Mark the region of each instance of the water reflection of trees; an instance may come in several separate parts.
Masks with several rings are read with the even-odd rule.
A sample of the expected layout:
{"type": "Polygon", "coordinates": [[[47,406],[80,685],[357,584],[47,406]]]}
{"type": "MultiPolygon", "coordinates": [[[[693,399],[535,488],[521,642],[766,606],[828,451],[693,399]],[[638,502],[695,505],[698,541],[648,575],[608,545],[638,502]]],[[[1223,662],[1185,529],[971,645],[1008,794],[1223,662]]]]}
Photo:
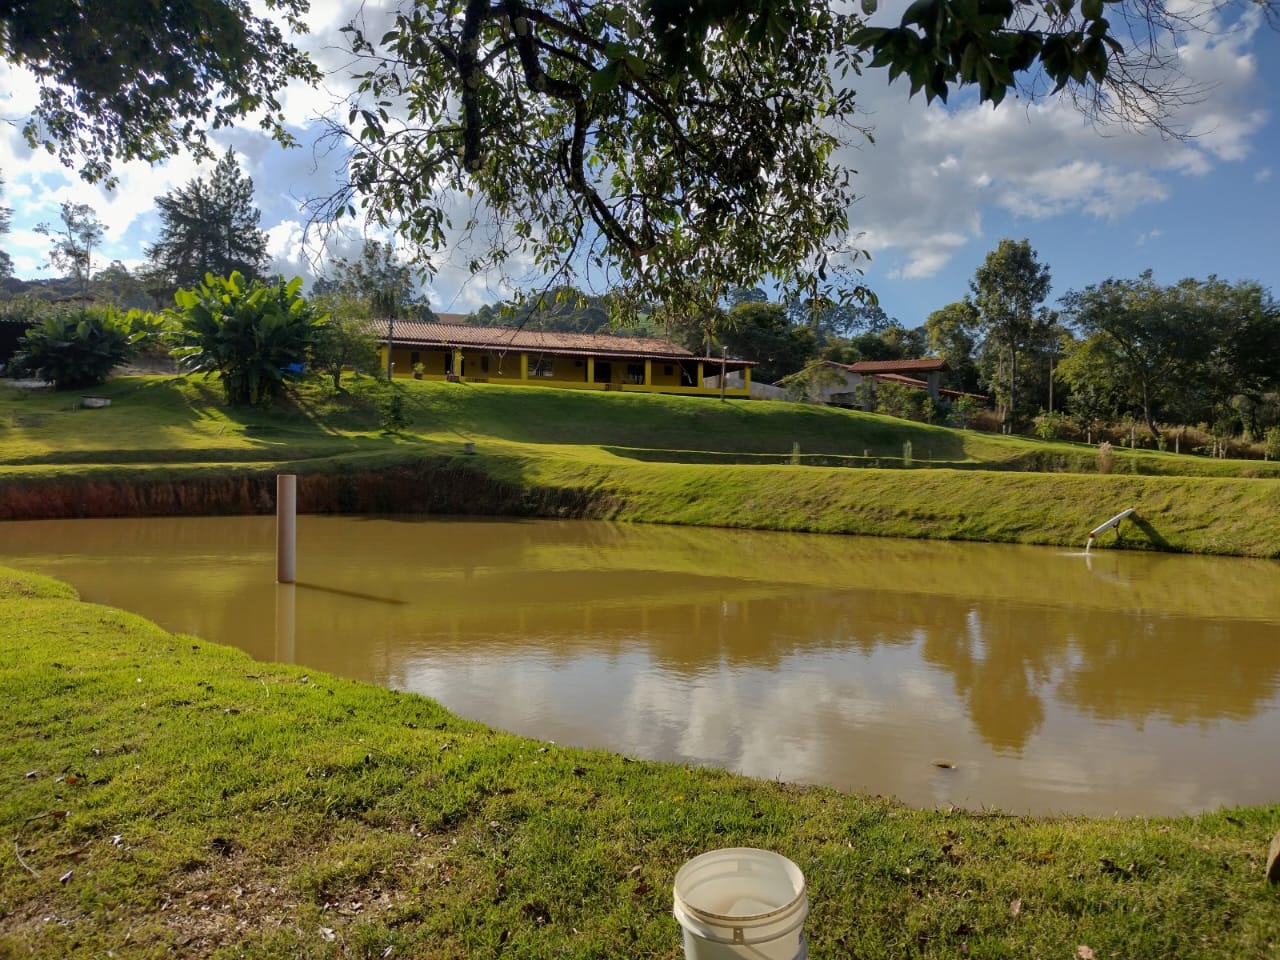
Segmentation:
{"type": "Polygon", "coordinates": [[[1078,656],[1061,683],[1059,696],[1097,718],[1141,720],[1157,716],[1179,724],[1251,718],[1280,692],[1280,651],[1275,625],[1249,621],[1216,621],[1182,618],[1141,618],[1128,615],[1105,617],[1095,614],[1062,626],[1069,631],[1067,641],[1078,656]]]}
{"type": "Polygon", "coordinates": [[[974,727],[995,749],[1020,750],[1044,720],[1045,700],[1053,700],[1100,719],[1128,721],[1138,728],[1156,717],[1177,724],[1248,719],[1274,701],[1280,688],[1280,644],[1274,643],[1274,625],[1254,622],[1226,623],[1187,617],[1162,618],[1128,613],[974,604],[963,619],[949,615],[925,627],[924,659],[952,674],[957,694],[965,699],[974,727]]]}
{"type": "MultiPolygon", "coordinates": [[[[308,524],[303,580],[382,601],[304,590],[298,593],[296,657],[311,666],[375,679],[403,674],[408,663],[535,654],[546,663],[640,654],[658,671],[685,678],[718,669],[788,670],[815,654],[855,672],[876,651],[902,648],[902,670],[911,670],[914,656],[947,677],[978,734],[997,751],[1021,752],[1058,703],[1095,719],[1142,725],[1155,718],[1178,724],[1247,719],[1280,697],[1280,645],[1273,640],[1280,608],[1274,597],[1274,565],[1251,561],[1106,556],[1116,575],[1103,579],[1075,559],[1015,548],[815,538],[583,524],[431,523],[325,520],[308,524]],[[1035,590],[1015,591],[1028,584],[1027,563],[1036,562],[1035,590]],[[1223,596],[1242,620],[1221,618],[1223,596]]],[[[150,524],[79,520],[66,533],[83,552],[94,599],[135,609],[170,625],[270,657],[275,653],[270,518],[196,519],[150,524]],[[173,606],[167,617],[151,607],[158,595],[173,606]]],[[[58,530],[48,525],[5,525],[14,555],[36,554],[58,530]]]]}
{"type": "MultiPolygon", "coordinates": [[[[1272,624],[1181,617],[1159,618],[1127,611],[1108,612],[985,601],[971,603],[917,592],[794,590],[694,578],[641,580],[613,572],[588,575],[576,571],[567,581],[544,573],[522,589],[508,583],[484,600],[478,583],[454,584],[449,600],[426,614],[422,608],[387,611],[387,616],[407,618],[391,632],[401,634],[415,657],[449,637],[471,656],[501,656],[535,649],[549,662],[593,655],[614,657],[641,649],[660,671],[688,677],[714,668],[782,670],[806,656],[836,652],[869,655],[882,648],[918,645],[921,661],[947,674],[977,733],[996,750],[1020,752],[1043,725],[1049,705],[1054,701],[1100,719],[1126,721],[1139,728],[1153,717],[1181,723],[1250,717],[1276,698],[1280,682],[1280,646],[1271,641],[1272,624]],[[576,595],[576,603],[563,603],[566,594],[576,595]]],[[[327,610],[325,619],[357,632],[367,612],[344,614],[337,608],[327,610]]],[[[311,650],[348,644],[316,635],[311,650]]]]}

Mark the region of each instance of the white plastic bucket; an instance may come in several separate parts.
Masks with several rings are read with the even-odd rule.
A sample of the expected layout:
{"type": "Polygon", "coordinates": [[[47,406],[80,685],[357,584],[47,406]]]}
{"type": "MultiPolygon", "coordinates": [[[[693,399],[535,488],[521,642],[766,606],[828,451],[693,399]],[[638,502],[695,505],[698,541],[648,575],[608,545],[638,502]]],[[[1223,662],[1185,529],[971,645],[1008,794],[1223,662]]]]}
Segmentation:
{"type": "Polygon", "coordinates": [[[739,957],[754,960],[806,960],[807,948],[802,926],[809,909],[803,874],[794,862],[774,852],[753,848],[730,848],[703,853],[684,864],[676,874],[674,885],[674,915],[682,927],[686,960],[734,960],[739,957]]]}

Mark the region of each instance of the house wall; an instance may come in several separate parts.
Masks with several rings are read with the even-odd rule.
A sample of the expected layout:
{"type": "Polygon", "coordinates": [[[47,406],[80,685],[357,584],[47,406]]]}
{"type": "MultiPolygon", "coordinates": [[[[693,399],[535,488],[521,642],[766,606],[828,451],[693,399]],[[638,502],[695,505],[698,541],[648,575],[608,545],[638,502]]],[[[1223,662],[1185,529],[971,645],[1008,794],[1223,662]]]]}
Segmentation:
{"type": "MultiPolygon", "coordinates": [[[[719,392],[718,387],[697,386],[702,371],[696,359],[682,362],[648,359],[591,358],[506,351],[463,350],[460,378],[474,382],[520,383],[582,389],[675,393],[705,395],[719,392]],[[547,370],[550,375],[540,375],[539,370],[547,370]]],[[[414,377],[414,363],[422,363],[424,379],[439,380],[458,373],[454,361],[448,359],[454,351],[442,348],[413,348],[396,346],[392,351],[393,375],[398,378],[414,377]]],[[[744,379],[726,390],[726,396],[750,397],[749,369],[744,379]]],[[[380,369],[386,370],[386,344],[379,347],[380,369]]]]}

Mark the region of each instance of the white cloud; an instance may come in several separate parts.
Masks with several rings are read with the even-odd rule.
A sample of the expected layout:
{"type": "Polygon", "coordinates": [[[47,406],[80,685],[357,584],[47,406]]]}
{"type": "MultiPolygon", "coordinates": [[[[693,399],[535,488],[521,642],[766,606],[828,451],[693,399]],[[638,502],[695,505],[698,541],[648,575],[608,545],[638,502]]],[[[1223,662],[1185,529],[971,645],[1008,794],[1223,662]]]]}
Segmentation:
{"type": "Polygon", "coordinates": [[[906,83],[886,84],[883,71],[868,71],[858,79],[859,103],[875,137],[875,145],[844,148],[840,159],[859,172],[855,182],[862,195],[851,217],[876,256],[867,274],[873,287],[880,268],[890,280],[930,277],[980,237],[984,211],[999,210],[1030,221],[1083,214],[1104,222],[1115,222],[1140,209],[1165,202],[1176,194],[1178,176],[1207,175],[1248,156],[1269,115],[1256,104],[1262,92],[1256,56],[1251,52],[1260,18],[1250,12],[1233,30],[1212,23],[1213,30],[1190,35],[1179,51],[1179,66],[1199,88],[1199,99],[1182,107],[1174,123],[1198,135],[1184,142],[1172,141],[1153,131],[1092,127],[1062,99],[1032,105],[1008,100],[997,109],[978,105],[970,93],[952,97],[952,106],[926,105],[922,96],[908,99],[906,83]]]}

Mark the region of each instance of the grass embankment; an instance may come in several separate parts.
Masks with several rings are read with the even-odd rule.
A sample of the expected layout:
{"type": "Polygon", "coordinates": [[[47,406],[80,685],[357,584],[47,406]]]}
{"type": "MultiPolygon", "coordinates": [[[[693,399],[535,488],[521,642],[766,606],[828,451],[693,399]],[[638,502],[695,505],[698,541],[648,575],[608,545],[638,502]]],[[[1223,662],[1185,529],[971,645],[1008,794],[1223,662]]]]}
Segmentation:
{"type": "Polygon", "coordinates": [[[886,801],[572,749],[510,736],[453,717],[431,701],[288,666],[256,663],[237,651],[166,632],[134,615],[78,602],[67,586],[0,569],[0,824],[13,852],[0,876],[0,955],[54,957],[679,957],[681,933],[670,915],[671,885],[680,863],[706,849],[746,844],[774,849],[797,861],[807,876],[812,911],[806,924],[812,957],[1072,957],[1191,958],[1280,957],[1280,891],[1262,877],[1268,840],[1280,824],[1280,806],[1168,819],[1027,818],[956,811],[912,811],[886,801]]]}
{"type": "Polygon", "coordinates": [[[403,384],[411,427],[391,437],[380,432],[374,410],[375,381],[355,380],[351,395],[334,397],[324,386],[308,386],[286,407],[272,411],[226,409],[211,382],[156,377],[118,379],[99,391],[115,401],[107,410],[75,411],[69,396],[0,394],[0,518],[270,510],[276,470],[298,471],[302,510],[471,512],[580,516],[682,524],[1082,546],[1088,530],[1126,507],[1136,507],[1141,519],[1120,529],[1126,546],[1203,553],[1280,557],[1280,464],[1216,460],[1151,451],[1114,450],[1107,465],[1092,447],[945,429],[856,412],[803,405],[408,381],[403,384]],[[463,454],[464,441],[476,444],[476,456],[463,454]]]}

